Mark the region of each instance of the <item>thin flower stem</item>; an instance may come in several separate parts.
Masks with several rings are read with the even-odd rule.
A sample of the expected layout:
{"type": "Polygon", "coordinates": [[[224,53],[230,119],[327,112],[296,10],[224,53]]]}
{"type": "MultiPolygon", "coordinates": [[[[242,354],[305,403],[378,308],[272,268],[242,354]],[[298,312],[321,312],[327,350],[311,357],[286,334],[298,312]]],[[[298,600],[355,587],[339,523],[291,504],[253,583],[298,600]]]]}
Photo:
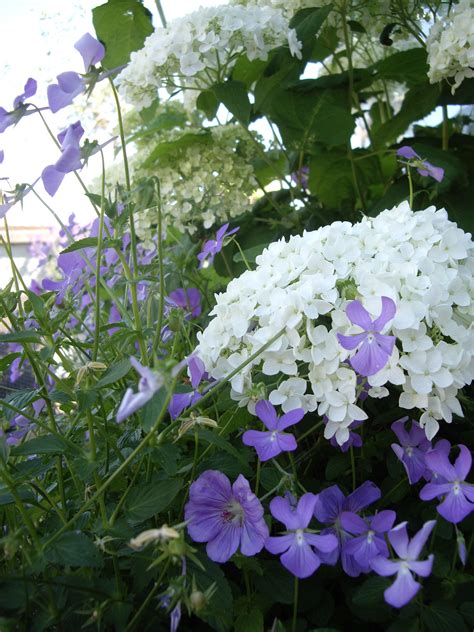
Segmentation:
{"type": "Polygon", "coordinates": [[[150,602],[158,591],[160,587],[162,581],[168,569],[170,562],[170,558],[168,558],[161,572],[152,589],[142,603],[140,607],[134,616],[125,629],[125,632],[134,629],[137,624],[145,611],[150,602]]]}
{"type": "Polygon", "coordinates": [[[292,621],[291,632],[296,632],[297,621],[298,603],[299,581],[298,577],[294,577],[294,587],[293,608],[293,612],[292,621]]]}
{"type": "Polygon", "coordinates": [[[28,512],[21,498],[17,492],[15,482],[10,477],[3,463],[0,469],[0,475],[4,481],[10,492],[21,515],[25,525],[38,552],[42,546],[28,512]]]}
{"type": "MultiPolygon", "coordinates": [[[[137,279],[138,267],[137,244],[134,215],[133,210],[133,206],[129,201],[130,250],[132,262],[131,279],[130,289],[132,302],[132,308],[140,351],[141,361],[144,366],[148,366],[148,362],[147,351],[143,335],[137,293],[137,279]]],[[[125,134],[119,96],[112,79],[108,78],[111,87],[116,107],[118,120],[124,167],[126,188],[128,193],[131,194],[131,185],[128,158],[127,155],[125,134]]]]}
{"type": "Polygon", "coordinates": [[[323,425],[324,422],[322,420],[317,423],[311,428],[300,436],[298,438],[299,441],[303,440],[305,438],[311,434],[316,430],[323,425]]]}
{"type": "Polygon", "coordinates": [[[100,320],[100,287],[101,265],[104,226],[105,204],[105,165],[103,153],[101,150],[102,173],[101,186],[101,201],[99,221],[98,240],[96,256],[96,260],[95,307],[95,325],[93,349],[92,355],[93,361],[97,360],[99,346],[100,320]]]}
{"type": "Polygon", "coordinates": [[[162,219],[161,196],[161,192],[159,179],[155,177],[155,182],[157,190],[157,194],[158,204],[157,209],[158,213],[157,240],[157,248],[159,271],[159,295],[158,318],[155,335],[155,337],[152,348],[153,353],[156,353],[160,340],[164,314],[164,299],[166,291],[165,284],[165,278],[163,258],[162,237],[162,219]]]}
{"type": "Polygon", "coordinates": [[[252,271],[252,269],[238,241],[233,237],[232,240],[236,245],[241,255],[243,261],[248,271],[252,271]]]}
{"type": "Polygon", "coordinates": [[[411,210],[413,210],[414,193],[413,189],[413,185],[411,171],[409,166],[407,166],[407,173],[409,185],[409,205],[411,210]]]}
{"type": "Polygon", "coordinates": [[[142,457],[125,492],[123,492],[119,501],[116,507],[111,516],[109,522],[111,528],[113,526],[130,492],[133,488],[133,486],[141,470],[144,461],[144,457],[142,457]]]}
{"type": "Polygon", "coordinates": [[[256,473],[255,490],[255,495],[258,496],[259,490],[260,481],[261,469],[261,461],[257,456],[257,469],[256,473]]]}
{"type": "Polygon", "coordinates": [[[155,0],[155,2],[158,12],[163,28],[167,28],[167,23],[163,8],[162,7],[161,0],[155,0]]]}

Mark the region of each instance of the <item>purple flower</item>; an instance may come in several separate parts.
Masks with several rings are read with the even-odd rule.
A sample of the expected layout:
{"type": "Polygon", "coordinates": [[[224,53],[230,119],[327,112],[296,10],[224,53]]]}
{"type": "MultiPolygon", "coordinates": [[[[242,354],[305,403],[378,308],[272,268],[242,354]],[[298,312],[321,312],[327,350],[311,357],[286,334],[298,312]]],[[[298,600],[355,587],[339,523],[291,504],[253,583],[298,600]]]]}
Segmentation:
{"type": "Polygon", "coordinates": [[[371,517],[362,518],[353,512],[342,512],[340,515],[340,522],[345,531],[355,536],[345,543],[345,552],[352,557],[362,573],[366,573],[370,572],[371,568],[370,564],[373,559],[378,556],[388,557],[389,553],[387,545],[383,535],[391,529],[396,518],[395,512],[390,510],[384,510],[371,517]]]}
{"type": "Polygon", "coordinates": [[[0,150],[0,165],[4,160],[4,151],[2,150],[0,150]]]}
{"type": "Polygon", "coordinates": [[[308,189],[309,175],[309,167],[304,164],[301,168],[291,174],[291,180],[297,184],[303,189],[308,189]]]}
{"type": "MultiPolygon", "coordinates": [[[[52,112],[54,113],[71,104],[76,96],[78,96],[85,88],[85,81],[78,73],[71,71],[66,71],[57,76],[57,84],[51,84],[47,89],[48,104],[52,112]]],[[[105,49],[102,44],[88,33],[86,33],[73,45],[83,58],[86,73],[90,70],[91,66],[102,60],[105,54],[105,49]]]]}
{"type": "Polygon", "coordinates": [[[413,162],[412,163],[420,175],[431,177],[440,183],[444,177],[444,169],[433,165],[429,162],[423,159],[409,146],[403,146],[396,151],[397,156],[401,157],[413,162]]]}
{"type": "Polygon", "coordinates": [[[187,289],[179,288],[170,293],[168,297],[164,297],[169,307],[185,309],[188,312],[186,318],[197,318],[201,313],[201,292],[196,288],[191,288],[187,289]]]}
{"type": "Polygon", "coordinates": [[[312,517],[317,497],[311,493],[306,493],[299,500],[295,507],[287,497],[274,497],[270,503],[270,509],[272,516],[284,524],[288,532],[284,535],[268,538],[265,543],[265,548],[272,554],[282,554],[280,560],[284,567],[298,578],[306,578],[313,574],[321,564],[321,559],[315,550],[324,553],[330,553],[338,548],[338,542],[335,536],[331,534],[325,535],[317,535],[306,531],[312,517]]]}
{"type": "Polygon", "coordinates": [[[260,461],[266,461],[276,456],[284,451],[296,451],[297,445],[295,437],[291,434],[283,432],[286,428],[300,422],[304,415],[304,410],[300,408],[290,411],[279,418],[273,405],[268,400],[260,400],[255,407],[255,412],[268,430],[268,431],[247,430],[243,435],[242,440],[245,445],[255,447],[260,461]]]}
{"type": "MultiPolygon", "coordinates": [[[[168,412],[173,420],[179,417],[184,410],[201,399],[202,395],[198,391],[194,390],[183,393],[174,394],[168,407],[168,412]]],[[[181,364],[178,366],[184,366],[184,362],[188,364],[192,388],[196,390],[206,373],[204,364],[199,357],[191,355],[181,364]]]]}
{"type": "Polygon", "coordinates": [[[474,485],[464,482],[472,466],[472,457],[468,448],[464,445],[459,445],[459,454],[453,466],[449,459],[449,452],[443,449],[435,449],[429,452],[425,456],[426,465],[437,477],[424,486],[420,492],[420,499],[427,500],[443,497],[442,501],[437,508],[438,513],[448,521],[457,524],[474,511],[474,485]]]}
{"type": "Polygon", "coordinates": [[[315,517],[319,522],[331,526],[322,531],[323,534],[332,533],[338,538],[339,546],[333,553],[321,555],[323,562],[330,564],[336,564],[340,553],[343,569],[348,575],[356,577],[360,574],[360,570],[352,555],[348,553],[345,546],[346,542],[353,537],[341,524],[341,513],[346,512],[358,512],[382,497],[380,490],[372,481],[366,481],[346,498],[337,485],[329,487],[318,494],[314,512],[315,517]]]}
{"type": "Polygon", "coordinates": [[[429,478],[429,473],[426,466],[425,459],[425,454],[431,447],[431,443],[426,437],[425,432],[416,421],[412,420],[409,433],[405,428],[405,424],[409,417],[405,417],[391,424],[391,428],[400,441],[400,445],[396,444],[391,444],[392,449],[405,468],[410,484],[416,483],[423,477],[429,478]]]}
{"type": "Polygon", "coordinates": [[[414,579],[412,573],[427,578],[431,572],[434,557],[432,553],[426,561],[417,561],[424,545],[437,521],[432,520],[425,523],[418,533],[409,541],[406,527],[407,523],[403,522],[390,531],[388,535],[389,540],[399,558],[395,560],[390,560],[380,556],[372,560],[371,567],[378,574],[382,576],[390,576],[398,573],[395,581],[384,593],[385,601],[394,607],[400,608],[407,604],[417,593],[422,585],[414,579]]]}
{"type": "Polygon", "coordinates": [[[7,112],[4,108],[0,107],[0,133],[3,133],[8,127],[17,123],[23,116],[33,113],[27,111],[27,105],[24,104],[25,99],[35,95],[37,88],[37,83],[35,79],[29,77],[24,87],[24,92],[16,97],[13,104],[13,111],[7,112]]]}
{"type": "MultiPolygon", "coordinates": [[[[352,447],[358,448],[362,446],[363,442],[361,436],[352,430],[364,424],[362,420],[356,420],[348,426],[349,434],[349,438],[341,445],[339,445],[335,436],[330,439],[330,444],[334,447],[340,449],[344,453],[348,451],[352,447]]],[[[327,423],[328,419],[325,415],[323,418],[324,423],[327,423]]]]}
{"type": "Polygon", "coordinates": [[[358,349],[349,361],[352,367],[359,375],[368,376],[373,375],[382,369],[388,361],[392,353],[395,342],[395,337],[386,335],[380,333],[388,322],[394,317],[396,310],[395,302],[388,297],[383,296],[381,315],[373,321],[368,312],[358,300],[351,301],[346,308],[346,313],[351,322],[363,329],[363,333],[347,336],[337,333],[338,341],[344,349],[349,350],[358,349]]]}
{"type": "Polygon", "coordinates": [[[116,417],[117,423],[120,423],[145,405],[163,385],[164,379],[152,371],[147,367],[143,367],[134,357],[130,357],[130,361],[135,370],[141,375],[138,385],[138,392],[135,394],[131,388],[127,389],[117,412],[116,417]]]}
{"type": "Polygon", "coordinates": [[[55,164],[47,166],[43,171],[41,177],[45,188],[49,195],[54,196],[66,174],[82,168],[80,146],[80,140],[84,132],[81,123],[77,121],[58,135],[58,139],[61,144],[62,150],[61,156],[55,164]]]}
{"type": "Polygon", "coordinates": [[[74,48],[81,54],[84,64],[85,72],[87,73],[91,67],[101,61],[105,55],[105,49],[102,43],[86,32],[74,45],[74,48]]]}
{"type": "Polygon", "coordinates": [[[59,281],[54,281],[47,279],[42,280],[42,285],[45,290],[58,292],[55,302],[58,305],[63,302],[68,288],[70,288],[74,291],[78,291],[81,284],[80,279],[86,263],[83,253],[76,252],[64,253],[59,255],[57,260],[58,266],[61,270],[63,274],[63,279],[59,281]]]}
{"type": "Polygon", "coordinates": [[[227,562],[239,548],[244,556],[253,556],[261,551],[269,534],[268,528],[263,518],[263,508],[259,500],[251,490],[247,480],[241,473],[232,486],[228,478],[223,473],[213,470],[207,470],[190,486],[189,500],[185,507],[185,519],[188,523],[188,533],[195,542],[207,542],[206,550],[210,559],[219,563],[227,562]]]}
{"type": "Polygon", "coordinates": [[[235,234],[239,230],[239,226],[227,232],[230,223],[226,223],[217,231],[215,240],[209,240],[204,243],[202,250],[198,255],[198,260],[200,261],[199,268],[207,267],[213,263],[216,254],[222,250],[225,237],[235,234]]]}

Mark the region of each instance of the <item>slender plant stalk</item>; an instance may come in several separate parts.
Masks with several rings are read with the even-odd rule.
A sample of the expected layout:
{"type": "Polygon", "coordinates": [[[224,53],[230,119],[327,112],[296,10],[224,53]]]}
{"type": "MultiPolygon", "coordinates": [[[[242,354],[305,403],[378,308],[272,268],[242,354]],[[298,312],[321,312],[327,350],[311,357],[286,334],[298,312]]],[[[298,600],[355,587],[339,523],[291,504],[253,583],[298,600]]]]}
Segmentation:
{"type": "Polygon", "coordinates": [[[101,265],[103,238],[104,226],[105,204],[105,165],[103,153],[101,150],[102,173],[101,186],[101,201],[99,225],[97,250],[96,253],[96,260],[95,307],[95,325],[93,349],[92,355],[93,361],[97,360],[99,346],[100,332],[100,287],[101,265]]]}

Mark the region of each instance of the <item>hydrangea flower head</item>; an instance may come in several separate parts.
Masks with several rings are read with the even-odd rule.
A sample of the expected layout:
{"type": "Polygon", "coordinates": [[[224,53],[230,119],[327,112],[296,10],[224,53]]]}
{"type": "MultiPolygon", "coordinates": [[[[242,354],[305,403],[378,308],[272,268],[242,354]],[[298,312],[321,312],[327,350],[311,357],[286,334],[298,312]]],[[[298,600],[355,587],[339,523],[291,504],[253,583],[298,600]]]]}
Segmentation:
{"type": "Polygon", "coordinates": [[[440,182],[444,179],[444,169],[433,165],[429,162],[423,159],[409,146],[403,146],[397,150],[397,156],[407,159],[409,163],[416,167],[418,173],[423,176],[428,176],[440,182]]]}
{"type": "Polygon", "coordinates": [[[351,357],[349,361],[353,369],[362,376],[372,376],[386,365],[392,353],[395,342],[395,336],[388,336],[380,333],[389,321],[393,319],[396,312],[396,307],[394,301],[388,297],[382,296],[382,310],[378,319],[372,320],[369,313],[358,300],[351,301],[346,308],[346,314],[352,323],[362,328],[363,332],[350,336],[337,334],[340,345],[347,350],[356,350],[356,354],[351,357]]]}
{"type": "Polygon", "coordinates": [[[472,457],[468,448],[464,445],[460,445],[458,457],[452,465],[449,459],[449,450],[443,449],[445,446],[436,447],[425,455],[426,466],[437,476],[431,482],[426,484],[420,492],[420,499],[425,500],[430,500],[434,498],[443,498],[442,502],[438,506],[436,511],[448,521],[457,524],[474,511],[474,485],[467,483],[465,480],[469,474],[472,464],[472,457]]]}
{"type": "Polygon", "coordinates": [[[391,444],[392,449],[405,468],[410,484],[414,484],[427,474],[427,468],[425,460],[425,456],[427,452],[431,447],[431,443],[426,437],[425,432],[416,421],[412,420],[409,432],[405,427],[408,417],[395,421],[391,426],[391,429],[398,437],[400,444],[391,444]]]}
{"type": "Polygon", "coordinates": [[[266,461],[276,456],[284,451],[296,451],[297,445],[295,437],[291,434],[283,432],[286,428],[300,422],[305,413],[303,409],[296,409],[285,414],[279,418],[273,405],[268,400],[260,400],[255,407],[256,414],[266,427],[268,431],[263,431],[249,430],[244,433],[242,439],[245,445],[252,446],[256,449],[258,456],[261,461],[266,461]]]}
{"type": "Polygon", "coordinates": [[[125,393],[116,415],[116,422],[120,423],[133,414],[147,403],[162,386],[164,382],[163,377],[147,367],[142,366],[140,362],[131,356],[130,361],[132,365],[139,374],[140,378],[138,385],[138,390],[135,394],[132,389],[128,388],[125,393]]]}
{"type": "Polygon", "coordinates": [[[263,508],[259,500],[251,490],[248,480],[241,474],[231,486],[229,479],[223,473],[213,470],[207,470],[190,486],[189,499],[185,507],[185,518],[189,534],[195,542],[207,542],[206,551],[210,559],[219,563],[227,562],[238,549],[246,556],[253,556],[261,551],[268,536],[268,528],[263,518],[263,508]]]}
{"type": "Polygon", "coordinates": [[[224,239],[236,233],[239,229],[239,226],[229,231],[228,230],[229,224],[226,223],[217,231],[215,240],[207,240],[204,244],[201,251],[198,255],[199,265],[200,268],[207,267],[213,263],[216,254],[222,250],[224,243],[224,239]]]}
{"type": "Polygon", "coordinates": [[[385,601],[394,607],[400,608],[407,604],[417,593],[421,586],[414,578],[412,573],[427,578],[431,573],[434,557],[431,553],[426,561],[417,561],[422,549],[437,521],[432,520],[425,523],[418,533],[409,541],[406,522],[399,524],[388,533],[388,538],[395,552],[398,556],[398,560],[390,560],[380,556],[372,560],[371,567],[376,573],[382,576],[389,576],[397,574],[395,581],[384,593],[385,601]]]}
{"type": "Polygon", "coordinates": [[[312,518],[317,497],[311,493],[306,493],[299,499],[297,504],[291,502],[289,497],[274,497],[270,503],[270,509],[272,516],[284,524],[288,532],[284,535],[271,537],[266,540],[265,547],[270,553],[281,554],[280,560],[285,568],[298,578],[306,578],[313,574],[321,564],[321,559],[317,552],[330,553],[337,549],[338,541],[333,534],[321,535],[310,533],[306,531],[312,518]]]}

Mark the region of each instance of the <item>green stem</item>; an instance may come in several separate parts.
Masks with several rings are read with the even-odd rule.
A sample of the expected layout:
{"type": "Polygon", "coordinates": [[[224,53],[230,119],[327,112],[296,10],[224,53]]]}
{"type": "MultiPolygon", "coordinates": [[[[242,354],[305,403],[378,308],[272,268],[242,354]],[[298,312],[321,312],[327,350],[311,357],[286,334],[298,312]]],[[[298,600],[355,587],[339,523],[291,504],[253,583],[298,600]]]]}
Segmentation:
{"type": "Polygon", "coordinates": [[[162,5],[160,0],[155,0],[155,2],[158,12],[163,28],[167,28],[167,23],[165,15],[163,10],[162,5]]]}
{"type": "Polygon", "coordinates": [[[159,269],[159,295],[158,320],[152,349],[155,354],[161,339],[161,335],[164,313],[164,300],[166,291],[165,284],[165,277],[163,261],[162,236],[162,219],[160,183],[157,177],[155,181],[157,189],[158,207],[157,245],[157,249],[159,269]]]}
{"type": "Polygon", "coordinates": [[[255,495],[258,497],[260,481],[261,469],[261,462],[259,458],[257,458],[257,469],[256,473],[255,490],[255,495]]]}
{"type": "Polygon", "coordinates": [[[138,610],[135,615],[125,628],[125,632],[133,629],[136,625],[142,616],[150,602],[158,591],[165,574],[166,573],[170,562],[170,558],[168,558],[162,570],[151,591],[150,591],[138,610]]]}
{"type": "Polygon", "coordinates": [[[297,621],[298,603],[299,580],[296,576],[294,579],[294,587],[293,608],[293,612],[292,621],[291,632],[296,632],[297,621]]]}
{"type": "Polygon", "coordinates": [[[16,490],[15,482],[10,477],[3,464],[0,468],[0,475],[3,479],[9,489],[10,492],[21,515],[25,525],[38,552],[41,548],[41,544],[33,524],[22,500],[16,490]]]}
{"type": "Polygon", "coordinates": [[[412,177],[410,168],[407,164],[407,173],[409,185],[409,201],[410,209],[414,210],[413,209],[414,195],[412,177]]]}
{"type": "Polygon", "coordinates": [[[101,311],[100,307],[100,287],[101,265],[103,239],[105,207],[105,165],[103,153],[101,150],[102,171],[101,194],[101,200],[98,236],[98,240],[96,256],[96,269],[95,306],[95,325],[93,349],[92,355],[93,361],[97,360],[99,346],[100,332],[100,315],[101,311]]]}

